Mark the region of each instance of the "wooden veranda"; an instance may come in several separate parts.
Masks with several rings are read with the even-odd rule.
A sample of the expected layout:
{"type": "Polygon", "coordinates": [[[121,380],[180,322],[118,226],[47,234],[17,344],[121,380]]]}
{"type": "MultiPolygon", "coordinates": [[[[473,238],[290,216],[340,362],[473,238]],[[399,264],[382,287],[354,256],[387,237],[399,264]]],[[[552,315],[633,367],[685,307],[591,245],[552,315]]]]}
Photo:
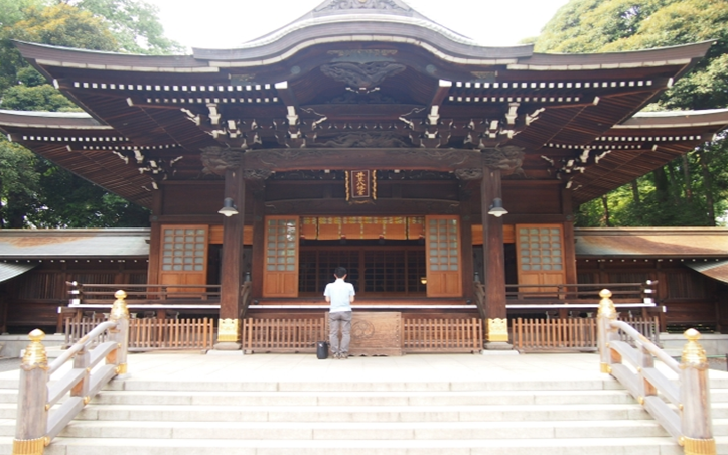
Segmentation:
{"type": "MultiPolygon", "coordinates": [[[[356,341],[364,335],[354,330],[352,352],[372,355],[435,352],[479,352],[483,347],[485,331],[483,301],[479,299],[484,291],[483,284],[475,283],[476,301],[454,302],[386,300],[358,302],[354,308],[356,316],[362,319],[362,327],[388,315],[396,315],[377,330],[384,340],[356,341]]],[[[595,317],[598,301],[594,296],[601,285],[559,285],[550,287],[510,286],[506,306],[513,312],[508,329],[510,342],[519,350],[593,350],[596,346],[595,317]]],[[[137,285],[129,286],[127,304],[132,315],[130,330],[130,349],[139,350],[169,349],[211,349],[218,329],[216,324],[219,308],[219,287],[137,285]]],[[[250,284],[246,283],[241,289],[245,304],[241,310],[241,331],[242,349],[247,352],[315,352],[317,342],[328,339],[326,305],[314,303],[308,300],[269,301],[251,305],[250,284]]],[[[69,305],[59,310],[67,345],[73,344],[105,318],[113,300],[115,285],[71,283],[69,305]]],[[[655,343],[659,343],[660,319],[650,314],[656,309],[654,289],[656,282],[613,284],[616,306],[622,309],[622,317],[655,343]]]]}

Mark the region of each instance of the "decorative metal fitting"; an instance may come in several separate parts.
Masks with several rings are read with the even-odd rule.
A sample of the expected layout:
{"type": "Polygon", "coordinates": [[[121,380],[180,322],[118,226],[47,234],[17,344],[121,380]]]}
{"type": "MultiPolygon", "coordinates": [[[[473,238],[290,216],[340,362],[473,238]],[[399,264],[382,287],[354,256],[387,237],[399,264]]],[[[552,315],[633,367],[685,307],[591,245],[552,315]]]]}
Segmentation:
{"type": "Polygon", "coordinates": [[[129,312],[125,301],[127,294],[122,290],[120,290],[115,293],[116,300],[114,302],[110,315],[110,319],[114,320],[125,319],[129,319],[129,312]]]}
{"type": "Polygon", "coordinates": [[[218,342],[237,342],[240,340],[239,319],[228,318],[224,319],[220,319],[218,326],[218,342]]]}
{"type": "Polygon", "coordinates": [[[637,396],[637,401],[640,405],[644,405],[644,401],[645,401],[644,397],[640,396],[638,398],[637,396]]]}
{"type": "Polygon", "coordinates": [[[115,370],[117,374],[126,374],[127,372],[127,363],[120,363],[116,368],[115,370]]]}
{"type": "Polygon", "coordinates": [[[85,396],[83,399],[83,401],[84,405],[88,405],[91,400],[91,397],[89,396],[85,396]]]}
{"type": "Polygon", "coordinates": [[[12,455],[42,455],[45,444],[45,437],[35,439],[27,440],[13,440],[12,455]]]}
{"type": "Polygon", "coordinates": [[[41,342],[45,337],[45,333],[39,329],[35,329],[30,332],[28,336],[31,341],[31,343],[27,346],[21,362],[21,368],[27,371],[37,368],[46,369],[48,368],[47,354],[45,348],[41,342]]]}
{"type": "Polygon", "coordinates": [[[612,294],[609,290],[604,289],[598,293],[601,298],[600,303],[599,302],[598,316],[603,317],[607,317],[611,319],[616,319],[617,315],[616,310],[612,301],[610,298],[612,294]]]}
{"type": "Polygon", "coordinates": [[[680,445],[684,447],[685,455],[716,455],[716,444],[715,439],[695,439],[684,436],[682,436],[679,440],[680,445]]]}
{"type": "Polygon", "coordinates": [[[706,368],[708,364],[707,361],[707,356],[705,351],[698,341],[701,336],[700,332],[692,328],[685,331],[684,335],[688,340],[682,352],[682,361],[681,366],[684,368],[688,366],[699,368],[706,368]]]}

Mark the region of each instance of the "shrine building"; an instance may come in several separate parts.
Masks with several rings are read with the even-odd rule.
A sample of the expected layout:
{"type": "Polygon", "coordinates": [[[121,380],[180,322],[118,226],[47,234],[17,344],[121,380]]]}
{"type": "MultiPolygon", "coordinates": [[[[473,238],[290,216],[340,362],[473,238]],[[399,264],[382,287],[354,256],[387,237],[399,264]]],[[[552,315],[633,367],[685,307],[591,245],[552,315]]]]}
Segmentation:
{"type": "MultiPolygon", "coordinates": [[[[476,318],[483,323],[485,347],[507,343],[510,319],[533,303],[548,301],[562,318],[569,302],[587,299],[579,285],[598,283],[598,256],[577,260],[573,214],[578,205],[601,196],[685,154],[728,127],[728,110],[641,113],[704,56],[713,42],[637,51],[591,54],[536,54],[532,45],[485,47],[424,17],[401,0],[326,0],[306,15],[276,31],[232,49],[193,49],[192,55],[150,56],[83,50],[16,41],[22,56],[85,113],[0,112],[0,128],[10,139],[70,171],[152,211],[146,285],[167,285],[169,301],[218,288],[213,314],[219,321],[217,344],[235,347],[246,319],[284,316],[303,320],[326,311],[321,292],[337,266],[344,266],[357,292],[354,311],[399,312],[403,318],[476,318]]],[[[587,297],[596,303],[596,290],[587,297]]]]}

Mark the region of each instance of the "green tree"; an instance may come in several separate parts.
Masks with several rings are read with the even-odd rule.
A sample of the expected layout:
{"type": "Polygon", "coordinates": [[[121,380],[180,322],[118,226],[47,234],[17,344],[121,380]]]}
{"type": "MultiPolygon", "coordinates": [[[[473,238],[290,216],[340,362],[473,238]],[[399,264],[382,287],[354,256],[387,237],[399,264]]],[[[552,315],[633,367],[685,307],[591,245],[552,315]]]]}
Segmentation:
{"type": "Polygon", "coordinates": [[[121,51],[133,53],[154,54],[181,53],[185,50],[182,46],[164,36],[163,28],[158,18],[158,8],[143,1],[133,0],[78,0],[71,3],[83,10],[89,11],[97,16],[104,18],[110,30],[118,42],[121,51]]]}
{"type": "MultiPolygon", "coordinates": [[[[116,23],[100,10],[91,10],[94,6],[105,5],[113,11],[116,3],[125,7],[137,5],[141,14],[150,14],[137,27],[143,35],[139,42],[154,43],[147,47],[147,51],[167,51],[175,49],[172,42],[164,41],[154,8],[141,1],[123,0],[98,1],[89,3],[86,8],[61,1],[39,0],[0,0],[0,100],[2,109],[33,111],[76,111],[80,109],[47,83],[41,75],[24,61],[10,40],[21,40],[62,46],[111,51],[127,50],[122,45],[129,36],[128,26],[111,27],[116,23]]],[[[63,227],[148,225],[148,210],[130,203],[75,175],[69,173],[15,144],[3,139],[0,144],[0,226],[18,228],[29,226],[46,227],[63,227]]],[[[134,16],[128,16],[127,21],[135,21],[134,16]]]]}
{"type": "MultiPolygon", "coordinates": [[[[535,49],[540,52],[609,52],[663,47],[712,40],[716,41],[703,59],[653,106],[648,106],[649,110],[684,110],[722,108],[728,106],[728,2],[723,0],[573,0],[560,9],[535,40],[535,49]]],[[[610,222],[614,225],[715,225],[716,214],[725,212],[728,183],[725,140],[721,139],[691,152],[686,159],[680,159],[628,185],[606,195],[607,205],[601,200],[595,200],[581,206],[577,222],[582,225],[603,225],[605,216],[594,216],[599,210],[603,215],[608,210],[610,222]]]]}
{"type": "Polygon", "coordinates": [[[0,225],[4,228],[22,226],[27,224],[26,214],[29,207],[34,207],[37,202],[37,196],[39,188],[39,175],[35,168],[36,158],[34,154],[23,147],[9,142],[4,136],[0,135],[0,225]]]}

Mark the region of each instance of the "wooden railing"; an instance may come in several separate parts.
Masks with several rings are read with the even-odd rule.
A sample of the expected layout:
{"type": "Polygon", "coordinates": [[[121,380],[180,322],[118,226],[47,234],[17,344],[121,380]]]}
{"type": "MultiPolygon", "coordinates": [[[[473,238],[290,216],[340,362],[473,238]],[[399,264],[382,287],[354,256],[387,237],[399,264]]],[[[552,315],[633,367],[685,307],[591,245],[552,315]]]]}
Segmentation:
{"type": "Polygon", "coordinates": [[[532,351],[539,350],[569,349],[582,350],[596,350],[597,346],[596,333],[596,318],[540,319],[531,319],[515,318],[512,329],[514,347],[518,350],[532,351]]]}
{"type": "Polygon", "coordinates": [[[49,365],[45,348],[41,342],[45,335],[42,331],[36,329],[29,334],[30,341],[21,362],[16,425],[12,453],[18,455],[42,454],[44,448],[71,420],[75,418],[98,392],[113,378],[127,373],[127,353],[129,326],[129,314],[124,301],[125,293],[118,290],[111,314],[111,319],[101,323],[76,343],[65,351],[49,365]],[[60,379],[51,381],[52,374],[60,370],[72,358],[74,364],[60,379]],[[98,343],[99,337],[106,337],[107,341],[98,343]]]}
{"type": "MultiPolygon", "coordinates": [[[[191,285],[135,284],[124,284],[128,296],[126,305],[143,304],[175,304],[179,305],[188,304],[220,304],[221,285],[191,285]]],[[[67,282],[69,298],[69,306],[108,304],[113,300],[114,290],[119,288],[119,284],[84,284],[76,282],[67,282]]]]}
{"type": "MultiPolygon", "coordinates": [[[[516,349],[526,351],[553,350],[597,350],[597,318],[554,318],[546,319],[540,318],[536,319],[516,318],[512,324],[513,344],[516,349]]],[[[659,344],[659,317],[650,318],[632,318],[624,320],[644,337],[657,345],[659,344]]],[[[621,339],[629,342],[627,335],[620,332],[621,339]]]]}
{"type": "Polygon", "coordinates": [[[245,318],[247,314],[248,309],[252,300],[252,282],[246,281],[243,285],[241,289],[241,311],[240,318],[241,320],[245,318]]]}
{"type": "MultiPolygon", "coordinates": [[[[248,352],[316,352],[316,341],[329,339],[326,330],[326,317],[315,318],[248,318],[243,320],[242,331],[243,350],[248,352]]],[[[483,328],[482,321],[476,318],[451,318],[447,319],[425,318],[405,318],[402,323],[402,347],[404,352],[477,352],[482,349],[483,337],[483,328]]]]}
{"type": "Polygon", "coordinates": [[[437,318],[403,318],[403,351],[408,353],[423,352],[479,352],[483,345],[483,321],[476,318],[443,319],[437,318]]]}
{"type": "Polygon", "coordinates": [[[479,282],[474,282],[474,302],[478,311],[479,317],[484,321],[486,320],[485,303],[485,287],[479,282]]]}
{"type": "Polygon", "coordinates": [[[257,351],[261,352],[316,352],[316,341],[329,339],[326,332],[326,321],[324,317],[318,318],[307,318],[303,319],[285,318],[267,319],[249,318],[242,320],[242,347],[244,351],[249,352],[257,351]]]}
{"type": "Polygon", "coordinates": [[[617,314],[609,290],[600,291],[601,298],[598,315],[598,345],[602,372],[609,373],[617,379],[644,408],[657,421],[684,447],[686,454],[716,455],[716,444],[713,435],[707,358],[705,351],[699,343],[700,333],[693,328],[684,332],[688,341],[684,348],[681,363],[677,361],[625,322],[617,320],[617,314]],[[654,365],[654,356],[677,375],[679,381],[674,382],[654,365]],[[619,331],[628,335],[635,347],[620,339],[619,331]]]}
{"type": "Polygon", "coordinates": [[[627,303],[636,306],[655,306],[657,281],[648,281],[641,283],[613,283],[591,284],[548,284],[540,285],[510,284],[506,285],[506,308],[522,308],[561,305],[568,305],[576,309],[582,307],[596,307],[595,296],[600,290],[606,287],[613,289],[614,303],[627,303]]]}
{"type": "MultiPolygon", "coordinates": [[[[214,318],[184,319],[131,318],[129,332],[129,351],[184,349],[194,349],[204,350],[212,348],[214,340],[214,318]]],[[[65,346],[72,345],[84,337],[97,325],[106,319],[96,317],[77,319],[69,318],[65,320],[65,346]]],[[[97,342],[107,341],[103,335],[98,338],[97,342]]]]}

